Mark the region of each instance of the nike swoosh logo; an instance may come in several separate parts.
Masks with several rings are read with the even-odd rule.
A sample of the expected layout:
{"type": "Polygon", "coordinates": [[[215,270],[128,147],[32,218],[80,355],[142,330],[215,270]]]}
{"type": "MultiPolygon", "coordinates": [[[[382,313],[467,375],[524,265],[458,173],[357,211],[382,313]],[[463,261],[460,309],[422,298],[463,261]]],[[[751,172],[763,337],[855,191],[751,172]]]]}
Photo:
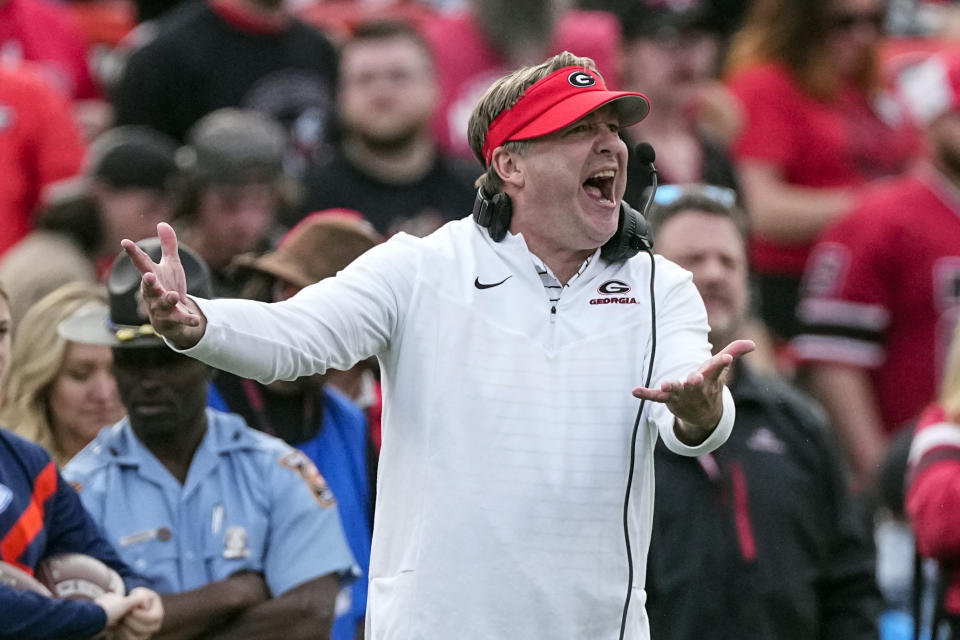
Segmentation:
{"type": "Polygon", "coordinates": [[[479,290],[487,289],[498,286],[502,284],[507,280],[513,276],[511,275],[498,282],[494,283],[482,283],[479,281],[479,277],[476,278],[474,283],[475,287],[479,290]]]}

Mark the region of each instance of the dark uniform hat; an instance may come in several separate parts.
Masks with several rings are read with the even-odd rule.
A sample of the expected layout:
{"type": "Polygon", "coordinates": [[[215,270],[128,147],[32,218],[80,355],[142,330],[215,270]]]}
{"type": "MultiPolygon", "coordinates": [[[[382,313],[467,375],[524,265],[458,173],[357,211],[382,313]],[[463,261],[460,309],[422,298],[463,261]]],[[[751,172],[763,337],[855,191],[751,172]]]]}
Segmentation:
{"type": "MultiPolygon", "coordinates": [[[[109,308],[107,313],[100,309],[94,309],[87,313],[76,314],[58,325],[58,332],[61,337],[76,342],[127,348],[159,347],[165,344],[155,332],[141,306],[140,288],[142,276],[125,251],[121,251],[114,262],[108,280],[109,308]]],[[[179,244],[179,257],[186,276],[187,294],[205,298],[212,297],[211,275],[208,266],[191,248],[179,244]]],[[[160,261],[162,253],[160,240],[154,236],[136,243],[155,263],[160,261]]]]}

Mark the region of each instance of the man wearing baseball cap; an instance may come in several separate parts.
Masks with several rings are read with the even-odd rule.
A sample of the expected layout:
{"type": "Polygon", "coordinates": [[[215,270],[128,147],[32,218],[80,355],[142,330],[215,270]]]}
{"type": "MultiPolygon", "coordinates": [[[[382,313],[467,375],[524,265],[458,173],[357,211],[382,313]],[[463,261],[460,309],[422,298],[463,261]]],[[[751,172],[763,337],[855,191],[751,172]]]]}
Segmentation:
{"type": "Polygon", "coordinates": [[[608,91],[591,60],[565,53],[497,80],[478,103],[468,128],[472,149],[484,166],[474,216],[454,221],[422,240],[401,233],[364,254],[338,275],[309,286],[287,301],[276,303],[189,298],[181,288],[175,236],[167,225],[159,228],[165,254],[158,264],[125,240],[124,246],[144,274],[143,297],[156,330],[178,349],[223,369],[265,381],[345,368],[370,355],[379,357],[384,385],[384,418],[370,574],[366,635],[367,639],[504,638],[567,640],[620,637],[638,640],[650,636],[643,606],[644,569],[653,498],[652,450],[658,433],[675,452],[693,456],[716,448],[727,438],[735,413],[721,376],[735,357],[752,349],[752,343],[738,340],[711,358],[705,310],[688,273],[663,259],[637,254],[645,240],[637,213],[623,205],[627,151],[618,130],[643,118],[650,106],[640,93],[608,91]]]}
{"type": "MultiPolygon", "coordinates": [[[[85,507],[124,561],[150,580],[161,597],[166,614],[160,632],[165,637],[291,639],[327,637],[343,577],[353,578],[355,562],[345,539],[335,499],[324,479],[306,455],[277,439],[249,428],[241,417],[207,408],[208,384],[213,372],[206,364],[174,352],[158,337],[139,307],[140,273],[123,252],[115,261],[108,280],[109,308],[73,316],[57,328],[70,341],[112,345],[116,384],[128,417],[105,429],[64,468],[64,475],[76,488],[85,507]]],[[[177,257],[183,268],[184,288],[193,295],[210,295],[212,274],[196,252],[181,245],[177,257]]],[[[158,239],[150,238],[137,243],[141,250],[159,259],[161,253],[158,239]]]]}

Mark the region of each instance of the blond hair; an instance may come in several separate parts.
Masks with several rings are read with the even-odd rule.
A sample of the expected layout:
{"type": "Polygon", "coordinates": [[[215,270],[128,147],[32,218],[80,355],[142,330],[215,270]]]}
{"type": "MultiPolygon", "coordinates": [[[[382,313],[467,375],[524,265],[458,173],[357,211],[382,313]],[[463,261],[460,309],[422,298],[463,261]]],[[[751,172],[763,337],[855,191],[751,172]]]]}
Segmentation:
{"type": "Polygon", "coordinates": [[[945,367],[943,379],[941,384],[939,401],[947,416],[952,421],[960,421],[960,323],[958,323],[952,339],[945,367]]]}
{"type": "MultiPolygon", "coordinates": [[[[468,141],[473,152],[482,165],[486,165],[482,151],[490,125],[502,112],[514,106],[530,86],[554,72],[565,67],[582,67],[599,74],[593,60],[587,57],[580,57],[565,51],[535,66],[523,67],[495,81],[482,96],[471,114],[468,124],[468,141]]],[[[475,186],[482,189],[491,196],[502,190],[503,181],[491,165],[476,181],[475,186]]],[[[528,146],[528,141],[512,141],[504,144],[503,149],[522,155],[528,146]]]]}
{"type": "Polygon", "coordinates": [[[13,343],[9,383],[0,408],[0,422],[16,433],[44,447],[59,466],[66,462],[64,453],[59,449],[55,439],[48,404],[49,388],[60,371],[65,357],[68,341],[58,335],[57,325],[91,302],[106,302],[107,298],[103,287],[89,283],[77,281],[62,286],[42,298],[29,308],[19,325],[13,343]]]}

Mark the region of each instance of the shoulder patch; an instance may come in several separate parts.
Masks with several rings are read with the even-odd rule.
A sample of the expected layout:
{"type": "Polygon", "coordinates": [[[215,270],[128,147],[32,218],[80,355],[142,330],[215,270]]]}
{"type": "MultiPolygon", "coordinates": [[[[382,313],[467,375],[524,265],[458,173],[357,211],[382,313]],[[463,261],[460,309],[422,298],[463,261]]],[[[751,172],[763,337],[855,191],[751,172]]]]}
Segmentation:
{"type": "Polygon", "coordinates": [[[334,505],[336,501],[332,491],[319,471],[307,455],[296,450],[283,456],[279,461],[281,465],[297,473],[306,484],[321,507],[327,508],[334,505]]]}

